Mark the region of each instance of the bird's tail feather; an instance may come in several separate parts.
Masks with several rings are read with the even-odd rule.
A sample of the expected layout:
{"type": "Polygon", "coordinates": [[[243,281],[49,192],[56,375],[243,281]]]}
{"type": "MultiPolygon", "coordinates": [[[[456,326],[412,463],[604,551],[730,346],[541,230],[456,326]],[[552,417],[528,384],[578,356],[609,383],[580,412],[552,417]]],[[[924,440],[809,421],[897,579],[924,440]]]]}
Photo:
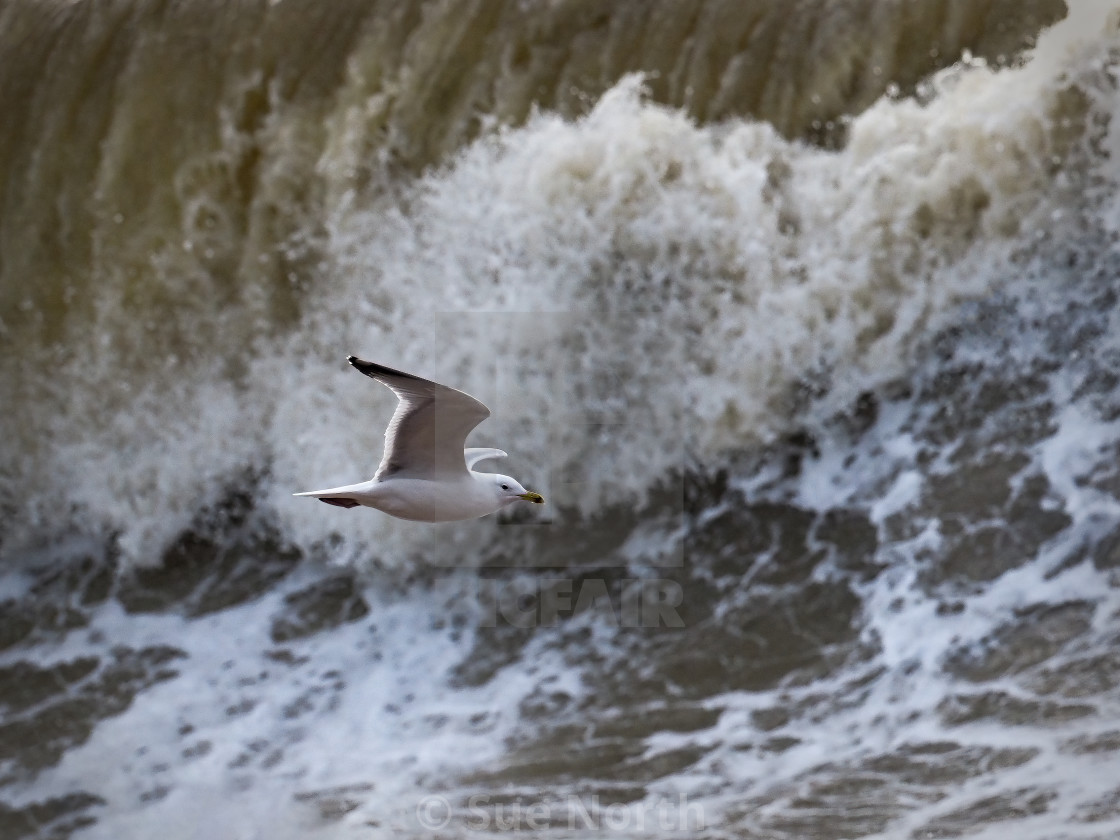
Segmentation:
{"type": "Polygon", "coordinates": [[[332,505],[347,508],[355,507],[362,504],[353,497],[357,491],[365,489],[365,485],[358,484],[313,491],[307,491],[293,494],[294,496],[311,497],[332,505]]]}

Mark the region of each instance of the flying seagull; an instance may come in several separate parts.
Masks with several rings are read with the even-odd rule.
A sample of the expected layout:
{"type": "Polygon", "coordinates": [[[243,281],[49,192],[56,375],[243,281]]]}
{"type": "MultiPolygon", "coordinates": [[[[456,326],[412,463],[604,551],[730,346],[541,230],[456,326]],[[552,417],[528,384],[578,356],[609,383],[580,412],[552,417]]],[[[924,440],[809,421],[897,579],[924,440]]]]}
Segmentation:
{"type": "Polygon", "coordinates": [[[345,508],[368,506],[402,519],[427,522],[466,520],[488,515],[520,500],[542,505],[544,498],[506,475],[475,472],[473,466],[480,461],[508,456],[502,449],[464,448],[467,435],[491,414],[488,408],[469,394],[408,374],[350,356],[346,359],[355,369],[390,388],[398,396],[399,403],[385,433],[384,455],[373,479],[362,483],[294,494],[316,498],[326,503],[345,508]]]}

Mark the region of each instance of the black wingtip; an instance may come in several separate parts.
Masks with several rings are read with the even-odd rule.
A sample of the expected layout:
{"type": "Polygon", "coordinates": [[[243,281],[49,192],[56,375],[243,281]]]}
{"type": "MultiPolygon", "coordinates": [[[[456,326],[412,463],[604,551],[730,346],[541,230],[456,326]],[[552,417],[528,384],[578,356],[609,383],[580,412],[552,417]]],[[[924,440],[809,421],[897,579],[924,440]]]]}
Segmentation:
{"type": "Polygon", "coordinates": [[[374,378],[378,375],[384,375],[416,380],[421,381],[426,381],[414,375],[371,362],[363,360],[353,355],[349,355],[346,360],[357,370],[365,375],[370,376],[374,378]]]}
{"type": "Polygon", "coordinates": [[[348,355],[347,358],[348,363],[360,372],[368,375],[370,373],[376,370],[379,366],[361,359],[353,355],[348,355]]]}

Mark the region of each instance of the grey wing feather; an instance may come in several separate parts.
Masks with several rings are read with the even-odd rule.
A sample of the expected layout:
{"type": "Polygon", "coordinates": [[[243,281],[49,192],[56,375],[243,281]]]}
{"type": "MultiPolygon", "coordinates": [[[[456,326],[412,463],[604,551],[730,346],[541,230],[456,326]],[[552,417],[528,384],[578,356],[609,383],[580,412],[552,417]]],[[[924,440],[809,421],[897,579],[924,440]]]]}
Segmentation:
{"type": "Polygon", "coordinates": [[[385,452],[374,478],[380,480],[391,476],[430,479],[440,476],[466,472],[464,446],[466,438],[473,429],[490,415],[489,409],[479,401],[460,391],[399,371],[349,356],[347,361],[357,370],[389,387],[400,400],[385,433],[385,452]]]}

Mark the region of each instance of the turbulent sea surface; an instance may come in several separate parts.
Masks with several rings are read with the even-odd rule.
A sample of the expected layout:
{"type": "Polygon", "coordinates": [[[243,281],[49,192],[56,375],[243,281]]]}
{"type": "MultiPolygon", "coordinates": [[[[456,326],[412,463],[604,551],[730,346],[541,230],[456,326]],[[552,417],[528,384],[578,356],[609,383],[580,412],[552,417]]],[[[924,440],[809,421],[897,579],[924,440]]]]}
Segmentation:
{"type": "Polygon", "coordinates": [[[952,837],[1103,840],[1120,836],[1120,56],[1120,3],[992,0],[655,2],[279,2],[3,0],[0,12],[0,838],[342,838],[527,836],[795,840],[952,837]],[[495,412],[469,442],[510,451],[501,468],[547,496],[549,506],[462,523],[425,527],[291,497],[293,492],[369,478],[395,398],[345,366],[349,352],[450,383],[482,398],[495,412]]]}

